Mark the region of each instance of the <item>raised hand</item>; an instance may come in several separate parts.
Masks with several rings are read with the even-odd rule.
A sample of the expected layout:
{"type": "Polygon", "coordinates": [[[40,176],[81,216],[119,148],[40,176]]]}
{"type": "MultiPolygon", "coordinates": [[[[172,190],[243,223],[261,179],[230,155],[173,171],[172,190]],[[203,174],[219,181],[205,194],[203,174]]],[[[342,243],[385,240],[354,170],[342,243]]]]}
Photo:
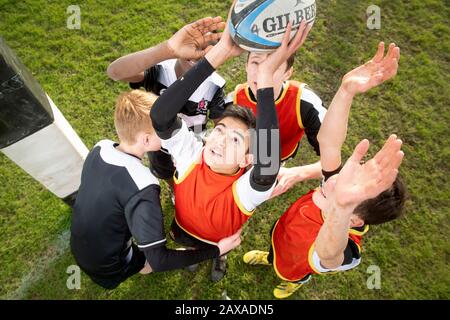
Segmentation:
{"type": "Polygon", "coordinates": [[[272,74],[293,54],[302,46],[306,39],[308,34],[312,27],[312,24],[306,24],[305,20],[303,20],[300,25],[297,33],[295,37],[290,41],[290,36],[292,29],[292,22],[289,22],[288,26],[282,41],[281,46],[277,50],[270,54],[268,58],[264,62],[259,65],[259,71],[263,73],[267,73],[272,74]]]}
{"type": "Polygon", "coordinates": [[[378,51],[372,59],[363,65],[351,71],[344,76],[342,83],[343,88],[349,93],[354,95],[358,93],[363,93],[374,87],[375,87],[392,78],[397,74],[398,68],[398,64],[400,57],[400,48],[393,43],[390,44],[388,52],[384,57],[384,42],[379,42],[378,51]]]}
{"type": "Polygon", "coordinates": [[[212,47],[211,43],[220,39],[223,34],[219,32],[215,33],[216,31],[225,29],[225,24],[220,16],[213,18],[211,17],[203,18],[185,26],[172,36],[167,42],[168,47],[177,58],[197,60],[203,57],[212,47]]]}
{"type": "Polygon", "coordinates": [[[340,207],[355,207],[360,203],[364,201],[375,197],[390,187],[395,180],[398,173],[398,169],[405,154],[401,151],[402,141],[395,135],[391,135],[387,140],[381,150],[370,160],[362,164],[361,161],[366,154],[369,148],[369,140],[364,140],[359,143],[339,174],[335,183],[332,198],[336,205],[340,207]]]}

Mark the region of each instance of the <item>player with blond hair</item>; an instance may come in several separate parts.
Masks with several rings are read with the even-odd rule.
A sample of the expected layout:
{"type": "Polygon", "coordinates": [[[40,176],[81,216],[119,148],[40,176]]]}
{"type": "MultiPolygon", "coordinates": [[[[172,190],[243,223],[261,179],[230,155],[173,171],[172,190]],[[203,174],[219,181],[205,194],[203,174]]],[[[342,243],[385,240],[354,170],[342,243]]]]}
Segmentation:
{"type": "Polygon", "coordinates": [[[188,251],[170,250],[166,248],[166,239],[163,227],[163,216],[160,203],[160,187],[158,181],[141,161],[146,152],[160,149],[160,140],[156,134],[149,116],[151,108],[156,99],[156,95],[138,90],[121,93],[117,100],[114,121],[119,141],[103,140],[96,144],[87,157],[83,167],[81,182],[73,212],[71,230],[71,250],[79,266],[94,282],[107,289],[113,289],[132,275],[139,272],[146,274],[152,271],[165,271],[184,267],[204,260],[218,257],[240,244],[239,231],[230,237],[220,241],[215,245],[205,245],[200,250],[188,251]]]}

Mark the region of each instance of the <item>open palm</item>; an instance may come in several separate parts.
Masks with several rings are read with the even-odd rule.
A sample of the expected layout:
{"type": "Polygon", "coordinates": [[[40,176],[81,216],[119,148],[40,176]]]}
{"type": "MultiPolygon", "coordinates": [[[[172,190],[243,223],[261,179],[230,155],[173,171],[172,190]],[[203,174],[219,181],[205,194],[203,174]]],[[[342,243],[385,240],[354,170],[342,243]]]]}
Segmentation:
{"type": "Polygon", "coordinates": [[[384,43],[380,42],[377,53],[375,55],[370,61],[346,74],[343,79],[342,83],[346,90],[352,94],[363,93],[376,86],[394,77],[397,73],[400,56],[400,49],[393,42],[389,47],[388,53],[384,57],[384,43]]]}
{"type": "Polygon", "coordinates": [[[175,55],[175,56],[179,58],[197,60],[203,57],[212,46],[213,42],[219,40],[222,34],[214,32],[225,29],[225,22],[223,22],[221,17],[208,17],[196,21],[183,27],[168,40],[168,45],[175,55]]]}
{"type": "Polygon", "coordinates": [[[359,143],[339,174],[334,188],[335,198],[338,205],[344,207],[352,205],[357,205],[363,201],[373,198],[389,188],[395,180],[398,173],[398,169],[402,161],[404,155],[401,149],[402,141],[398,139],[395,135],[391,135],[386,142],[381,150],[371,159],[363,164],[361,161],[368,151],[369,145],[369,140],[364,140],[359,143]]]}
{"type": "Polygon", "coordinates": [[[283,63],[291,56],[302,46],[306,39],[312,27],[312,24],[307,24],[304,19],[298,28],[298,30],[294,38],[290,41],[290,35],[292,31],[292,22],[289,23],[280,46],[277,50],[271,53],[264,62],[260,64],[259,69],[267,71],[270,73],[274,73],[282,63],[283,63]]]}

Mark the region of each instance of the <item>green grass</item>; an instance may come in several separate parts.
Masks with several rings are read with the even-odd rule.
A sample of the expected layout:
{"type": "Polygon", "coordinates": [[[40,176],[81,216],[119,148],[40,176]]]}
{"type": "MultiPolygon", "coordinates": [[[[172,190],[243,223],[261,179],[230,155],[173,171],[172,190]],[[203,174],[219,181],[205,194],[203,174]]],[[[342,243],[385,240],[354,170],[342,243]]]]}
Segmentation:
{"type": "MultiPolygon", "coordinates": [[[[449,136],[450,48],[448,23],[450,10],[448,1],[429,0],[389,1],[328,1],[318,1],[318,18],[308,40],[296,61],[294,78],[306,82],[329,104],[342,76],[348,71],[371,57],[379,40],[396,42],[402,50],[399,74],[395,80],[356,99],[350,121],[348,138],[344,151],[346,157],[361,138],[371,139],[374,151],[392,131],[404,139],[405,160],[401,172],[408,186],[410,195],[405,219],[373,228],[364,240],[362,264],[355,270],[340,274],[314,277],[312,281],[289,299],[450,299],[449,244],[449,136]],[[374,2],[382,9],[382,29],[373,31],[366,28],[366,8],[374,2]],[[366,286],[369,265],[379,265],[382,273],[381,290],[369,290],[366,286]]],[[[108,80],[105,71],[109,63],[119,56],[151,46],[165,39],[184,24],[206,15],[225,15],[230,2],[214,0],[84,1],[80,4],[82,16],[81,30],[66,29],[66,9],[73,1],[0,1],[0,33],[42,85],[89,148],[102,138],[115,139],[113,118],[114,98],[128,86],[108,80]]],[[[66,285],[66,268],[75,262],[61,237],[70,226],[70,209],[0,153],[0,296],[7,298],[54,299],[219,299],[224,289],[232,299],[272,299],[272,289],[279,281],[271,269],[243,265],[242,256],[249,249],[268,247],[270,228],[277,217],[304,192],[316,186],[315,182],[301,183],[286,194],[261,206],[244,230],[245,236],[242,245],[230,254],[228,274],[220,283],[212,284],[209,280],[210,262],[203,263],[195,275],[184,270],[146,276],[136,275],[113,291],[102,290],[83,275],[81,290],[67,290],[66,285]]],[[[245,80],[244,57],[225,64],[220,73],[228,80],[227,91],[245,80]]],[[[305,164],[317,160],[307,143],[303,142],[299,154],[289,165],[305,164]]],[[[164,185],[162,201],[167,227],[173,216],[174,211],[164,185]]]]}

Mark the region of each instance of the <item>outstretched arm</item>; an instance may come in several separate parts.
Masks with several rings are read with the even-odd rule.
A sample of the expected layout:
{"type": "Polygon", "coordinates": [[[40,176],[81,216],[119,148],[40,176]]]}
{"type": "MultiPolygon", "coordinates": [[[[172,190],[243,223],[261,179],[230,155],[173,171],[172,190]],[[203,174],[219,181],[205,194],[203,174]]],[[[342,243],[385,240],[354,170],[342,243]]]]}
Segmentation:
{"type": "Polygon", "coordinates": [[[275,107],[273,86],[274,86],[273,75],[280,65],[288,59],[294,52],[300,48],[306,39],[311,27],[304,22],[302,22],[295,37],[289,42],[290,34],[292,27],[290,22],[281,45],[277,50],[269,55],[265,61],[258,66],[257,80],[258,86],[257,95],[256,138],[253,142],[256,148],[254,156],[256,160],[254,167],[239,179],[236,187],[239,200],[243,205],[247,211],[252,211],[260,204],[269,199],[274,187],[280,167],[281,158],[280,153],[279,126],[277,114],[275,107]],[[270,149],[270,156],[266,154],[270,149]]]}
{"type": "Polygon", "coordinates": [[[220,256],[240,245],[241,241],[240,234],[241,236],[241,229],[231,236],[223,239],[216,246],[207,244],[205,243],[203,247],[195,250],[172,250],[165,247],[167,246],[162,246],[146,249],[142,249],[150,266],[154,272],[163,272],[178,269],[220,256]]]}
{"type": "MultiPolygon", "coordinates": [[[[222,64],[230,58],[241,54],[242,50],[234,44],[226,26],[226,28],[219,42],[213,47],[209,49],[204,58],[195,65],[183,76],[171,85],[157,100],[151,110],[151,118],[157,133],[161,139],[167,139],[171,137],[173,132],[181,127],[181,122],[177,117],[177,115],[183,107],[188,99],[207,78],[222,64]]],[[[203,32],[212,31],[224,26],[221,17],[203,19],[195,23],[197,28],[203,32]]]]}
{"type": "Polygon", "coordinates": [[[139,82],[144,80],[144,71],[153,66],[161,62],[169,59],[180,58],[197,60],[203,57],[211,47],[209,43],[213,42],[221,38],[221,34],[211,32],[219,29],[223,29],[224,24],[217,18],[204,18],[185,26],[176,33],[168,40],[161,43],[153,47],[124,56],[111,63],[108,68],[107,73],[111,79],[116,81],[139,82]]]}
{"type": "Polygon", "coordinates": [[[353,99],[356,94],[365,92],[372,88],[377,86],[395,76],[398,69],[398,62],[400,58],[400,49],[394,44],[390,45],[387,55],[384,58],[384,43],[380,42],[376,55],[375,55],[372,60],[346,74],[339,89],[331,103],[318,135],[318,139],[320,147],[322,170],[325,172],[332,172],[338,169],[341,165],[341,149],[347,134],[347,128],[350,110],[353,99]]]}
{"type": "Polygon", "coordinates": [[[303,45],[311,28],[311,25],[307,25],[304,20],[300,25],[296,36],[289,42],[292,27],[292,23],[289,23],[281,45],[274,53],[270,54],[266,60],[258,66],[257,81],[257,98],[256,133],[256,144],[258,153],[255,155],[256,161],[253,173],[253,182],[260,187],[260,191],[264,191],[271,188],[276,180],[280,166],[281,159],[280,156],[280,147],[279,134],[277,141],[272,141],[272,130],[279,130],[279,126],[274,99],[274,84],[273,75],[280,66],[284,62],[303,45]],[[270,150],[275,151],[275,154],[271,154],[271,159],[270,163],[263,163],[259,150],[270,150]],[[260,136],[266,133],[268,133],[264,143],[260,136]]]}
{"type": "Polygon", "coordinates": [[[327,216],[315,242],[315,250],[323,267],[329,269],[335,269],[342,265],[344,258],[344,252],[348,242],[348,234],[351,223],[351,217],[355,209],[361,202],[375,197],[392,186],[397,176],[399,167],[404,156],[401,150],[402,141],[397,139],[396,135],[391,135],[382,148],[372,159],[361,165],[361,161],[369,149],[369,140],[364,140],[359,143],[337,177],[336,181],[329,180],[323,194],[316,192],[313,200],[326,212],[327,216]]]}

